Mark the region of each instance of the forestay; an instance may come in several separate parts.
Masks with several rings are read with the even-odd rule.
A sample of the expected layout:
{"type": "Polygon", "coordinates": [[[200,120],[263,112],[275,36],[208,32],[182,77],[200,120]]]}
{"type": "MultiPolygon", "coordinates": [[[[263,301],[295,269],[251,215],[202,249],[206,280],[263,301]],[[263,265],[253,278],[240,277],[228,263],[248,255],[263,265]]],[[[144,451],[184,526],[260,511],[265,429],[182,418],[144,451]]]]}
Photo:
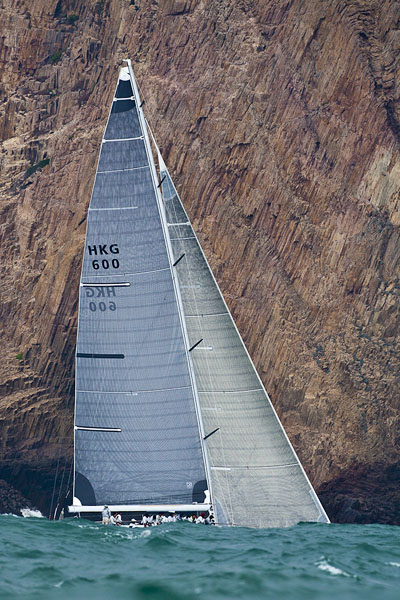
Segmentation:
{"type": "Polygon", "coordinates": [[[161,175],[168,224],[175,260],[181,259],[176,267],[190,346],[202,340],[191,352],[203,424],[206,433],[216,431],[206,441],[211,471],[211,484],[217,519],[220,523],[258,527],[282,527],[305,521],[330,522],[307,477],[287,437],[243,343],[209,267],[161,156],[159,156],[161,175]]]}
{"type": "Polygon", "coordinates": [[[157,198],[157,190],[144,123],[127,67],[121,72],[103,140],[88,216],[86,241],[81,280],[76,366],[75,452],[74,505],[96,507],[106,504],[119,506],[144,505],[191,505],[205,500],[204,491],[207,487],[201,438],[183,330],[157,198]]]}

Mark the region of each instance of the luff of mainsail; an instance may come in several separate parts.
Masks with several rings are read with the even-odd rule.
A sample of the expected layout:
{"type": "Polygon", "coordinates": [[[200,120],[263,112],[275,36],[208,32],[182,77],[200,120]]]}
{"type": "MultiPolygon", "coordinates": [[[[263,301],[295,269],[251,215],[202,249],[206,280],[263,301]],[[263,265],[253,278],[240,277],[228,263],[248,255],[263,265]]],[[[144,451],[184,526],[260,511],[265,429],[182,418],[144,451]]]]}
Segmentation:
{"type": "Polygon", "coordinates": [[[202,340],[193,350],[192,358],[204,429],[212,434],[206,441],[211,473],[214,505],[217,521],[222,524],[258,527],[280,527],[293,525],[301,521],[330,522],[288,438],[243,342],[209,266],[161,155],[157,147],[167,219],[176,266],[176,273],[180,286],[187,330],[190,345],[202,340]]]}
{"type": "Polygon", "coordinates": [[[82,266],[76,360],[76,381],[73,504],[70,512],[94,512],[107,503],[112,510],[174,510],[186,511],[209,507],[204,452],[183,324],[179,309],[179,300],[172,273],[171,258],[158,196],[156,176],[144,119],[132,71],[129,64],[121,72],[103,140],[89,209],[84,258],[82,266]]]}

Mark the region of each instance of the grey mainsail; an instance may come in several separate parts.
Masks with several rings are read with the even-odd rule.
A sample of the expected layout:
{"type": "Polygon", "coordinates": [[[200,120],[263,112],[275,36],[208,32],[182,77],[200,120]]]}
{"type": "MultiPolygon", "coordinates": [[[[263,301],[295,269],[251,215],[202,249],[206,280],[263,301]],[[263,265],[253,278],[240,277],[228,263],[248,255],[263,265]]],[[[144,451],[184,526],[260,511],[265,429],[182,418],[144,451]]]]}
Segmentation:
{"type": "Polygon", "coordinates": [[[128,60],[128,68],[122,69],[104,136],[89,211],[81,285],[76,363],[75,466],[73,512],[98,510],[105,502],[121,510],[174,508],[184,511],[207,506],[211,501],[219,524],[259,527],[286,526],[302,521],[329,521],[283,429],[238,332],[206,260],[159,151],[160,181],[159,185],[134,75],[128,60]]]}
{"type": "Polygon", "coordinates": [[[94,507],[105,504],[122,506],[151,505],[178,505],[204,501],[207,487],[201,437],[183,331],[157,197],[157,191],[144,121],[140,114],[137,97],[129,76],[129,71],[126,67],[121,73],[103,141],[89,210],[84,258],[82,267],[76,363],[75,450],[74,504],[83,511],[85,506],[94,507]]]}

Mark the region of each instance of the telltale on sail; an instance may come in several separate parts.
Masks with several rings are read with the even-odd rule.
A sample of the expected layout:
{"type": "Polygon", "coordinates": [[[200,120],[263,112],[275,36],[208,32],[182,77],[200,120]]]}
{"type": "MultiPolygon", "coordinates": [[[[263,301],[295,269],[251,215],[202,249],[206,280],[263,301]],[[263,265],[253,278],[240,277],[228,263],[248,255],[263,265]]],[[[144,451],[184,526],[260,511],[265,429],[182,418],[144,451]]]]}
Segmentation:
{"type": "Polygon", "coordinates": [[[88,215],[86,239],[81,278],[76,363],[73,502],[68,512],[96,516],[106,504],[111,510],[127,514],[168,512],[195,513],[212,510],[219,524],[258,527],[285,527],[301,521],[330,522],[281,424],[246,349],[201,248],[154,138],[159,170],[155,166],[148,128],[130,60],[121,70],[101,147],[88,215]]]}

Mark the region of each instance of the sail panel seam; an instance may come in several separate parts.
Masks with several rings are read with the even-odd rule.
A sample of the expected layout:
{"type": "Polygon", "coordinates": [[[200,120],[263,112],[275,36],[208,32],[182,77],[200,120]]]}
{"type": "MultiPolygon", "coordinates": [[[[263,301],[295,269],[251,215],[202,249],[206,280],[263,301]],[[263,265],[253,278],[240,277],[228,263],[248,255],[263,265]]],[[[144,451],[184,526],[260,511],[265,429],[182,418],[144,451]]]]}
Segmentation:
{"type": "Polygon", "coordinates": [[[118,169],[102,171],[98,171],[97,174],[101,174],[119,172],[132,171],[136,170],[145,169],[147,168],[148,169],[150,168],[149,165],[143,165],[145,166],[129,168],[122,169],[118,169]]]}
{"type": "MultiPolygon", "coordinates": [[[[141,275],[159,272],[169,270],[168,266],[167,268],[164,268],[147,271],[141,272],[123,272],[125,273],[120,275],[120,276],[135,275],[141,275]]],[[[91,274],[90,277],[94,278],[95,277],[100,277],[98,278],[105,277],[105,275],[103,274],[99,275],[95,275],[91,274]]]]}
{"type": "Polygon", "coordinates": [[[211,469],[214,470],[230,470],[234,469],[239,470],[265,469],[272,469],[289,467],[294,466],[298,466],[297,462],[293,463],[291,463],[280,465],[260,465],[238,466],[234,466],[236,465],[223,467],[219,466],[212,466],[211,469]]]}
{"type": "Polygon", "coordinates": [[[181,386],[183,387],[163,388],[158,388],[151,390],[141,390],[122,392],[124,391],[115,391],[93,390],[77,390],[77,393],[93,393],[116,394],[131,394],[136,395],[140,393],[147,393],[158,392],[173,391],[185,389],[191,389],[191,386],[181,386]]]}
{"type": "Polygon", "coordinates": [[[204,394],[212,394],[216,393],[229,394],[233,394],[250,393],[258,391],[264,391],[263,388],[255,388],[257,389],[243,390],[199,390],[199,393],[204,394]]]}
{"type": "Polygon", "coordinates": [[[188,222],[180,222],[176,223],[167,223],[168,228],[169,227],[178,226],[188,226],[191,224],[188,222]]]}
{"type": "Polygon", "coordinates": [[[89,211],[98,211],[117,210],[129,210],[138,209],[138,206],[132,206],[128,207],[120,207],[94,208],[89,208],[89,211]]]}
{"type": "Polygon", "coordinates": [[[227,312],[223,312],[225,313],[202,313],[191,315],[185,315],[186,318],[194,318],[205,317],[212,316],[210,317],[219,316],[224,316],[230,314],[227,312]]]}
{"type": "Polygon", "coordinates": [[[119,142],[131,141],[138,140],[142,140],[144,139],[143,136],[137,136],[139,137],[123,138],[111,138],[109,139],[103,138],[102,143],[119,142]]]}
{"type": "Polygon", "coordinates": [[[126,272],[125,275],[140,275],[152,273],[164,271],[169,270],[169,266],[165,268],[157,269],[148,271],[140,272],[126,272]]]}

